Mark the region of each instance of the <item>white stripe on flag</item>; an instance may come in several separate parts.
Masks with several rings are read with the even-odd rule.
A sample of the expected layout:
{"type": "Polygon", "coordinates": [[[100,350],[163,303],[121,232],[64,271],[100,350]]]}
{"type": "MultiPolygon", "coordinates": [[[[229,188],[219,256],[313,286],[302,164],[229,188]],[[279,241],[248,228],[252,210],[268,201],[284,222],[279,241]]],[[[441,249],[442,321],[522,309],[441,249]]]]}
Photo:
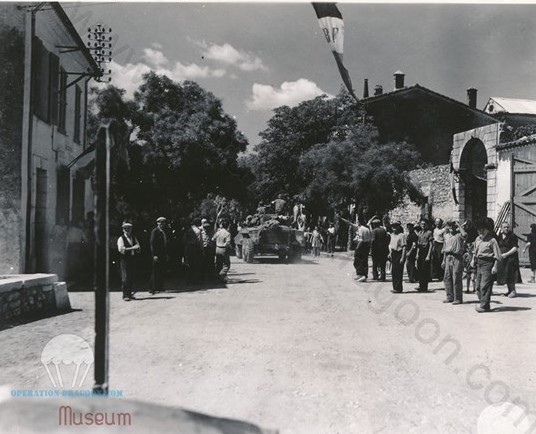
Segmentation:
{"type": "Polygon", "coordinates": [[[332,51],[336,52],[342,55],[343,54],[344,36],[344,24],[342,19],[334,17],[324,17],[319,19],[319,24],[327,41],[330,46],[332,51]]]}

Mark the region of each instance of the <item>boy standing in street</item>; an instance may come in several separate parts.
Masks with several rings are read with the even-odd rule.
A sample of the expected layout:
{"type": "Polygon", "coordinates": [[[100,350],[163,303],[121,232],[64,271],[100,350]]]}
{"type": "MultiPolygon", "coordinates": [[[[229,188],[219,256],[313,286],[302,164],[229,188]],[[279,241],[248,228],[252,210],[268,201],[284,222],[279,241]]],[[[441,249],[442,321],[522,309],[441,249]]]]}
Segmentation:
{"type": "Polygon", "coordinates": [[[462,226],[457,222],[447,222],[450,234],[445,240],[443,248],[443,258],[441,266],[444,271],[444,282],[446,294],[446,299],[442,302],[458,305],[463,303],[463,270],[464,268],[463,257],[465,250],[465,241],[467,234],[462,226]]]}

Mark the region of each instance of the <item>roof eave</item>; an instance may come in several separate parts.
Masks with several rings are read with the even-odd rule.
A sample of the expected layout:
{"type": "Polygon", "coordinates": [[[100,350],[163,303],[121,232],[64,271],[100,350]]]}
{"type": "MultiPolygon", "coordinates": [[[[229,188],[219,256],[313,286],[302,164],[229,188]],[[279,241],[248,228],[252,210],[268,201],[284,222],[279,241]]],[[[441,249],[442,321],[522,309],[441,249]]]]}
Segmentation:
{"type": "Polygon", "coordinates": [[[69,18],[62,7],[58,2],[50,2],[51,7],[55,12],[63,23],[71,36],[75,41],[77,45],[81,47],[80,50],[90,65],[90,66],[95,74],[100,75],[100,69],[96,62],[69,18]]]}
{"type": "Polygon", "coordinates": [[[369,102],[375,102],[383,98],[386,98],[391,96],[398,95],[411,90],[418,89],[431,94],[442,99],[455,104],[465,109],[470,111],[475,112],[486,117],[491,121],[496,122],[498,121],[496,117],[482,110],[468,106],[468,105],[456,100],[431,90],[416,83],[415,85],[401,89],[379,95],[373,96],[362,100],[365,104],[369,102]]]}

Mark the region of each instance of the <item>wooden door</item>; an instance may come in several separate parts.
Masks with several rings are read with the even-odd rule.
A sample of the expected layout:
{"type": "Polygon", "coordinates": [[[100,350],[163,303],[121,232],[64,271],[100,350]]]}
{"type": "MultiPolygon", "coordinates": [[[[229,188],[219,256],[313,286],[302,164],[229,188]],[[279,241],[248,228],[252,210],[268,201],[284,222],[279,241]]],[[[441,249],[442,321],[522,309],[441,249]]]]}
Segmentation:
{"type": "Polygon", "coordinates": [[[46,217],[47,211],[47,171],[39,168],[36,171],[36,194],[35,217],[35,272],[48,272],[47,259],[47,236],[46,231],[47,221],[46,217]]]}
{"type": "Polygon", "coordinates": [[[519,239],[520,253],[519,251],[520,263],[523,265],[529,265],[528,251],[524,255],[522,252],[526,242],[527,236],[530,232],[530,225],[536,222],[536,161],[522,157],[518,157],[514,155],[512,158],[512,178],[511,193],[513,206],[512,213],[513,230],[519,239]]]}

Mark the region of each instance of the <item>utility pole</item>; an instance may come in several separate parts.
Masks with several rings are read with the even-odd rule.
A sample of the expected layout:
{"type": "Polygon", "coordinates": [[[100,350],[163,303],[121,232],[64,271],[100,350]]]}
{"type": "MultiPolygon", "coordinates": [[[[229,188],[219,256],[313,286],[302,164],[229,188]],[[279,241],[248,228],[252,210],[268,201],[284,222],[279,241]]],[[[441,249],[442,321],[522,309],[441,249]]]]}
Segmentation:
{"type": "MultiPolygon", "coordinates": [[[[107,396],[109,389],[109,320],[110,312],[109,304],[110,238],[109,218],[110,210],[110,165],[110,149],[114,143],[111,128],[113,122],[109,122],[99,128],[95,143],[95,174],[96,180],[95,203],[95,309],[94,393],[107,396]]],[[[112,50],[111,28],[107,29],[99,23],[94,29],[88,28],[88,49],[92,52],[99,69],[99,75],[95,77],[96,81],[108,83],[111,81],[111,70],[105,70],[106,63],[111,62],[112,50]]]]}
{"type": "Polygon", "coordinates": [[[109,337],[109,235],[110,157],[111,137],[110,124],[99,129],[95,146],[96,160],[95,225],[95,234],[96,238],[95,249],[95,353],[94,375],[95,379],[94,392],[104,395],[108,395],[109,337]]]}

